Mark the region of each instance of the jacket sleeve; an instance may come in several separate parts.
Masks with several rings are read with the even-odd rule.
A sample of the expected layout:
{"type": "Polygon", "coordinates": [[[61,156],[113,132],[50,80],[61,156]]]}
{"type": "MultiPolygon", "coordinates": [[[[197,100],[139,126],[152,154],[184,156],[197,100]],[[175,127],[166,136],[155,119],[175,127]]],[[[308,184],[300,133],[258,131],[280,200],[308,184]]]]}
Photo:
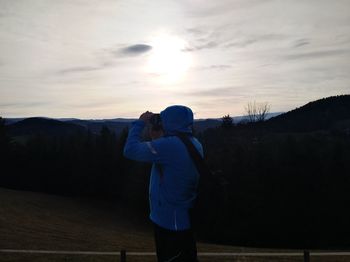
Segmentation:
{"type": "Polygon", "coordinates": [[[141,142],[141,135],[143,130],[145,126],[145,122],[142,120],[137,120],[132,123],[132,126],[129,132],[123,153],[126,158],[137,161],[145,162],[164,163],[164,154],[160,153],[161,144],[161,140],[159,139],[153,141],[141,142]]]}

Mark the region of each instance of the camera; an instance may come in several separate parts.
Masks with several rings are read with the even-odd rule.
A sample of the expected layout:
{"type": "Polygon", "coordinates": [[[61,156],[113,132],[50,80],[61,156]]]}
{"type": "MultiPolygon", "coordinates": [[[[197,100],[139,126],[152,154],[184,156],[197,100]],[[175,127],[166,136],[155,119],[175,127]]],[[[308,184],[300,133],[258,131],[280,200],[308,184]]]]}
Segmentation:
{"type": "Polygon", "coordinates": [[[162,128],[162,126],[160,114],[153,114],[151,118],[149,119],[149,123],[152,129],[152,130],[157,131],[161,130],[162,128]]]}

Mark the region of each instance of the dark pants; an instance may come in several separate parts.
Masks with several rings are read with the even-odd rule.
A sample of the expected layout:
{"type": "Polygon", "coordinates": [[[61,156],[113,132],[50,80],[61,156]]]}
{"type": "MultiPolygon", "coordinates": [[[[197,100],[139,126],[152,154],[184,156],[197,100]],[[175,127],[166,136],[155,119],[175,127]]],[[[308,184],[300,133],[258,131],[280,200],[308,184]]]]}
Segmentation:
{"type": "Polygon", "coordinates": [[[196,243],[192,230],[174,231],[168,230],[158,226],[159,225],[154,224],[155,241],[157,254],[158,262],[198,262],[197,258],[197,254],[196,243]]]}

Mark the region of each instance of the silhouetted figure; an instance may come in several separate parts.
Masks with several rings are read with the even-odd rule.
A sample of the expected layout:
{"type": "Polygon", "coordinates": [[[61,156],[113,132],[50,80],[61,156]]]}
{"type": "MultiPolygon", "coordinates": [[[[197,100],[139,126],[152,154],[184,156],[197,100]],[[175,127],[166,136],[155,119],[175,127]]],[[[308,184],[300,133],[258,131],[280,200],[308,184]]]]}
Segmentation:
{"type": "Polygon", "coordinates": [[[198,140],[192,136],[193,114],[190,108],[183,106],[170,106],[157,115],[147,111],[141,115],[139,120],[133,122],[124,150],[124,155],[128,158],[138,161],[153,163],[151,174],[149,189],[150,209],[150,219],[154,223],[155,239],[158,261],[197,261],[197,256],[196,243],[193,234],[190,218],[189,210],[193,207],[197,194],[197,187],[199,179],[199,175],[186,147],[176,134],[180,133],[188,135],[190,140],[195,146],[203,157],[203,151],[202,146],[198,140]],[[152,125],[150,135],[153,141],[141,142],[141,134],[146,124],[152,125]],[[162,130],[159,128],[161,122],[162,130]]]}

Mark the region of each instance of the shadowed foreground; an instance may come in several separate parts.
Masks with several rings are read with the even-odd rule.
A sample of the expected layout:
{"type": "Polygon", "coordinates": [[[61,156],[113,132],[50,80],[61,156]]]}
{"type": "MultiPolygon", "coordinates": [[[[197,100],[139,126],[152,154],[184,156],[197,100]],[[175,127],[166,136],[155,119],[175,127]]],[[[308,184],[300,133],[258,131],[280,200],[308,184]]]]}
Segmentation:
{"type": "MultiPolygon", "coordinates": [[[[151,252],[155,250],[153,241],[152,228],[150,224],[145,223],[147,217],[137,217],[128,209],[123,208],[112,203],[86,199],[76,199],[65,197],[4,189],[0,189],[0,249],[56,250],[99,251],[117,251],[121,250],[151,252]]],[[[119,257],[111,256],[101,256],[41,254],[12,254],[0,253],[0,261],[119,261],[119,257]]],[[[198,243],[198,252],[263,252],[272,250],[235,247],[198,243]]],[[[235,257],[234,261],[256,261],[260,262],[275,261],[303,261],[302,257],[240,257],[235,257]]],[[[350,257],[311,257],[313,262],[337,261],[342,262],[349,261],[350,257]]],[[[233,261],[233,258],[200,257],[200,261],[233,261]]],[[[155,261],[155,257],[132,257],[128,256],[126,261],[155,261]]],[[[273,250],[279,252],[286,250],[273,250]]]]}

